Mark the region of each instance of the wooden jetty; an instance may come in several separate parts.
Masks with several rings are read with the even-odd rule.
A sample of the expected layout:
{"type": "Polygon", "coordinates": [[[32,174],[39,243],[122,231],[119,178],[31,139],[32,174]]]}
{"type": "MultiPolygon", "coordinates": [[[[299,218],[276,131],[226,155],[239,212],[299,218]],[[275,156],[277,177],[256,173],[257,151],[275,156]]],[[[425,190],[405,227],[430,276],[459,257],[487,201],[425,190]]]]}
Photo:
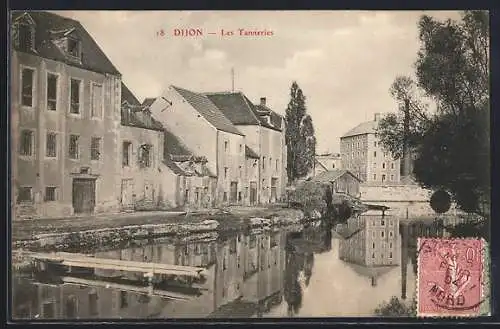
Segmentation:
{"type": "Polygon", "coordinates": [[[99,258],[88,255],[74,253],[60,252],[49,253],[29,252],[18,252],[18,255],[28,257],[34,260],[43,261],[60,265],[72,267],[92,268],[96,269],[143,273],[145,277],[151,277],[155,275],[169,275],[189,277],[199,279],[205,276],[205,269],[200,267],[184,266],[145,262],[99,258]]]}

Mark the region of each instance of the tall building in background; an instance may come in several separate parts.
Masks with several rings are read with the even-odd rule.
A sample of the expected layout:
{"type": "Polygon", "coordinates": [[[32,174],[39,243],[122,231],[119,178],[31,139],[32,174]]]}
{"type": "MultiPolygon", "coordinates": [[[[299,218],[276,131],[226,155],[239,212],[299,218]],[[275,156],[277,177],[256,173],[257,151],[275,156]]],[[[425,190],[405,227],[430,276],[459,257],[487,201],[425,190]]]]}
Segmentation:
{"type": "Polygon", "coordinates": [[[377,136],[376,131],[380,118],[381,113],[375,113],[374,120],[361,123],[342,136],[340,143],[342,163],[343,168],[349,170],[362,180],[369,183],[395,184],[400,182],[400,160],[393,158],[389,152],[384,150],[381,145],[377,136]]]}

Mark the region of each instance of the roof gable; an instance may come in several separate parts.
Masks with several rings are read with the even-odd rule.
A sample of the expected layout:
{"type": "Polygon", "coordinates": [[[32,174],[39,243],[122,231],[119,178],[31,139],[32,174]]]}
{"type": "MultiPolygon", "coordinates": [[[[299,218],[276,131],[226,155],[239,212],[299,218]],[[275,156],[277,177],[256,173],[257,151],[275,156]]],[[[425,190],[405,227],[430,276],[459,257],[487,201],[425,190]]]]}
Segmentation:
{"type": "Polygon", "coordinates": [[[312,179],[313,181],[322,182],[333,182],[340,178],[341,177],[347,174],[351,176],[357,180],[357,181],[361,182],[361,179],[360,179],[349,171],[344,169],[332,169],[334,170],[330,170],[323,172],[316,176],[312,179]]]}
{"type": "Polygon", "coordinates": [[[22,20],[30,18],[33,22],[35,29],[34,45],[32,54],[45,58],[65,63],[72,66],[100,73],[109,73],[115,75],[121,75],[99,46],[82,25],[77,21],[53,13],[42,11],[32,11],[26,12],[16,11],[12,13],[12,21],[13,25],[17,24],[18,19],[22,20]],[[61,38],[74,33],[78,37],[81,47],[81,61],[76,61],[59,48],[56,44],[61,38]]]}
{"type": "Polygon", "coordinates": [[[247,158],[259,159],[260,158],[258,154],[252,149],[247,145],[245,147],[245,154],[247,158]]]}
{"type": "Polygon", "coordinates": [[[205,94],[219,109],[233,124],[238,125],[259,125],[259,121],[252,111],[251,105],[248,104],[244,96],[239,92],[235,93],[207,93],[205,94]]]}
{"type": "Polygon", "coordinates": [[[377,122],[372,120],[373,121],[370,121],[364,122],[356,126],[343,135],[341,138],[349,137],[358,135],[367,134],[373,134],[376,132],[377,126],[377,122]]]}
{"type": "Polygon", "coordinates": [[[18,23],[31,25],[36,26],[36,23],[28,12],[23,12],[22,14],[15,17],[15,19],[13,15],[13,23],[18,23]]]}
{"type": "Polygon", "coordinates": [[[173,89],[178,93],[201,115],[212,125],[217,129],[223,131],[239,135],[244,136],[231,122],[218,108],[208,97],[202,94],[193,92],[179,87],[172,86],[173,89]]]}
{"type": "Polygon", "coordinates": [[[122,103],[125,101],[130,105],[136,106],[141,105],[137,98],[135,96],[126,85],[122,82],[121,85],[121,99],[122,103]]]}

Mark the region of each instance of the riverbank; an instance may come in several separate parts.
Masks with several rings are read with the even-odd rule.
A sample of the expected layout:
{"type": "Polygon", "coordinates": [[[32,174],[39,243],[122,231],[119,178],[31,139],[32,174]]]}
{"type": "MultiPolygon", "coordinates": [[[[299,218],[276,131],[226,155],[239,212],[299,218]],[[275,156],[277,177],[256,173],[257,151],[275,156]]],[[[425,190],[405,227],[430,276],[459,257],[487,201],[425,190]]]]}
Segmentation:
{"type": "Polygon", "coordinates": [[[190,213],[158,212],[141,212],[81,218],[49,219],[39,219],[14,221],[12,225],[12,235],[13,249],[42,250],[61,250],[90,249],[111,244],[118,244],[128,240],[152,239],[167,236],[185,236],[198,234],[202,236],[207,233],[214,232],[221,236],[225,236],[259,224],[251,218],[265,218],[267,225],[276,226],[299,223],[303,218],[302,210],[285,208],[279,206],[257,207],[244,207],[236,206],[222,209],[215,209],[190,213]]]}

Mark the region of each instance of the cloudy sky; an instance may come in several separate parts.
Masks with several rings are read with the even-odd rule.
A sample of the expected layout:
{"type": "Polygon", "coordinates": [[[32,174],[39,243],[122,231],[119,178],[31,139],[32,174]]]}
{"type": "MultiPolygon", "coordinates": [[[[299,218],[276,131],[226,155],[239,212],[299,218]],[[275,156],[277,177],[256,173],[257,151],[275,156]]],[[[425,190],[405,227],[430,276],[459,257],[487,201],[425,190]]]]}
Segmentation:
{"type": "MultiPolygon", "coordinates": [[[[171,84],[195,91],[231,91],[231,67],[235,72],[235,89],[242,91],[254,102],[258,102],[260,97],[267,97],[267,104],[278,113],[284,114],[289,98],[289,89],[292,81],[296,80],[306,96],[307,108],[313,119],[318,140],[318,152],[339,151],[339,137],[358,123],[372,119],[374,113],[393,111],[398,107],[387,91],[397,74],[412,74],[418,46],[417,20],[424,12],[412,11],[251,11],[190,12],[182,11],[73,11],[57,13],[80,21],[123,75],[123,80],[139,99],[155,96],[171,84]],[[201,28],[205,35],[196,37],[174,37],[173,30],[177,28],[201,28]],[[239,28],[247,30],[265,30],[274,32],[272,36],[239,36],[239,28]],[[220,30],[235,31],[233,36],[221,37],[220,30]],[[160,30],[165,32],[164,36],[157,35],[160,30]]],[[[442,19],[459,17],[459,12],[425,12],[425,13],[442,19]]]]}

